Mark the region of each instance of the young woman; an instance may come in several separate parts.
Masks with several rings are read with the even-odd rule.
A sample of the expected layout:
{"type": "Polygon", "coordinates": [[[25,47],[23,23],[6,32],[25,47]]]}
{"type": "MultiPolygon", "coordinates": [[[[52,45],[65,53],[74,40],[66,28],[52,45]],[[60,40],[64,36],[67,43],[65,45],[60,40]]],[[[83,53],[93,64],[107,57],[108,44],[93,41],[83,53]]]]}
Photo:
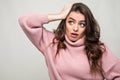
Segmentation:
{"type": "Polygon", "coordinates": [[[105,79],[112,80],[120,80],[120,60],[114,56],[106,46],[99,40],[100,36],[100,30],[99,26],[90,10],[85,4],[81,3],[73,3],[75,4],[70,4],[65,6],[61,12],[57,14],[42,14],[38,13],[25,15],[19,18],[19,23],[24,31],[28,37],[32,42],[43,54],[46,60],[46,64],[47,64],[49,75],[51,80],[101,80],[105,79]],[[61,21],[57,28],[54,32],[51,32],[45,29],[43,26],[45,24],[52,21],[56,21],[57,20],[61,20],[61,21]]]}

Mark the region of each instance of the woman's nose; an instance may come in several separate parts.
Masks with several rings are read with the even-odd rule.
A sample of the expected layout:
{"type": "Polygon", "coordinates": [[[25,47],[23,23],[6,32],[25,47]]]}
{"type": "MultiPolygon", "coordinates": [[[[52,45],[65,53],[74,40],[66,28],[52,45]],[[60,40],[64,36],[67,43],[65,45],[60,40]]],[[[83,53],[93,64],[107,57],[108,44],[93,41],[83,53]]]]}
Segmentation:
{"type": "Polygon", "coordinates": [[[78,30],[78,25],[77,24],[73,27],[73,31],[77,32],[78,30]]]}

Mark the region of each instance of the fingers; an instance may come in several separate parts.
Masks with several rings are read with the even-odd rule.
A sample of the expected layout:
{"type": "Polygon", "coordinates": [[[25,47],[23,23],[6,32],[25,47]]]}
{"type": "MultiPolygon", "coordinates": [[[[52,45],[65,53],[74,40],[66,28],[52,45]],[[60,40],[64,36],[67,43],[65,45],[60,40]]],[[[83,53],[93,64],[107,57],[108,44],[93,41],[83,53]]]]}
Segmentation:
{"type": "Polygon", "coordinates": [[[66,18],[66,17],[71,9],[73,4],[75,3],[72,2],[70,3],[65,5],[61,12],[61,15],[64,17],[62,18],[66,18]]]}

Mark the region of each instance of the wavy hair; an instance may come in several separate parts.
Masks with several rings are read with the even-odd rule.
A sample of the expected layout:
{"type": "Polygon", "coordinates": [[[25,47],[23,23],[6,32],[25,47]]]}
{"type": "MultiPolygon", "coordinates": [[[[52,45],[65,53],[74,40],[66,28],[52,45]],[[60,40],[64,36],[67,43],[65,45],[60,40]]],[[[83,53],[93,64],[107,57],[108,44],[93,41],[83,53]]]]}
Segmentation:
{"type": "MultiPolygon", "coordinates": [[[[90,71],[92,74],[96,74],[98,73],[102,75],[103,77],[103,71],[104,73],[102,66],[102,62],[101,60],[103,53],[105,50],[104,44],[99,40],[100,38],[100,28],[91,11],[90,10],[85,4],[81,3],[74,3],[70,11],[67,16],[71,13],[70,12],[74,11],[76,12],[78,11],[85,16],[85,18],[86,28],[84,33],[85,37],[85,43],[84,41],[85,46],[84,50],[85,49],[88,60],[90,67],[90,71]]],[[[66,19],[65,19],[61,21],[56,30],[54,30],[54,32],[55,36],[53,40],[53,44],[55,44],[55,40],[57,40],[58,43],[57,48],[56,55],[59,54],[60,54],[59,51],[61,49],[66,49],[66,45],[64,44],[65,38],[66,26],[66,22],[65,24],[66,19]]]]}

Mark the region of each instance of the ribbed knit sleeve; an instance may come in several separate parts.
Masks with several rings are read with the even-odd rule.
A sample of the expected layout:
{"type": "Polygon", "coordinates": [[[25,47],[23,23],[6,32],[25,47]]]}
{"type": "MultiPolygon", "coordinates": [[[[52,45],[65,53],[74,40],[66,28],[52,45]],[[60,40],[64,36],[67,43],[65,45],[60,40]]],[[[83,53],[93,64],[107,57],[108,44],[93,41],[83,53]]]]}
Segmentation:
{"type": "Polygon", "coordinates": [[[50,43],[52,42],[53,34],[53,33],[47,30],[42,26],[47,23],[48,23],[48,15],[46,14],[42,14],[35,13],[31,14],[28,14],[20,17],[19,20],[18,19],[20,25],[27,36],[34,45],[43,53],[45,53],[45,50],[50,43]]]}

